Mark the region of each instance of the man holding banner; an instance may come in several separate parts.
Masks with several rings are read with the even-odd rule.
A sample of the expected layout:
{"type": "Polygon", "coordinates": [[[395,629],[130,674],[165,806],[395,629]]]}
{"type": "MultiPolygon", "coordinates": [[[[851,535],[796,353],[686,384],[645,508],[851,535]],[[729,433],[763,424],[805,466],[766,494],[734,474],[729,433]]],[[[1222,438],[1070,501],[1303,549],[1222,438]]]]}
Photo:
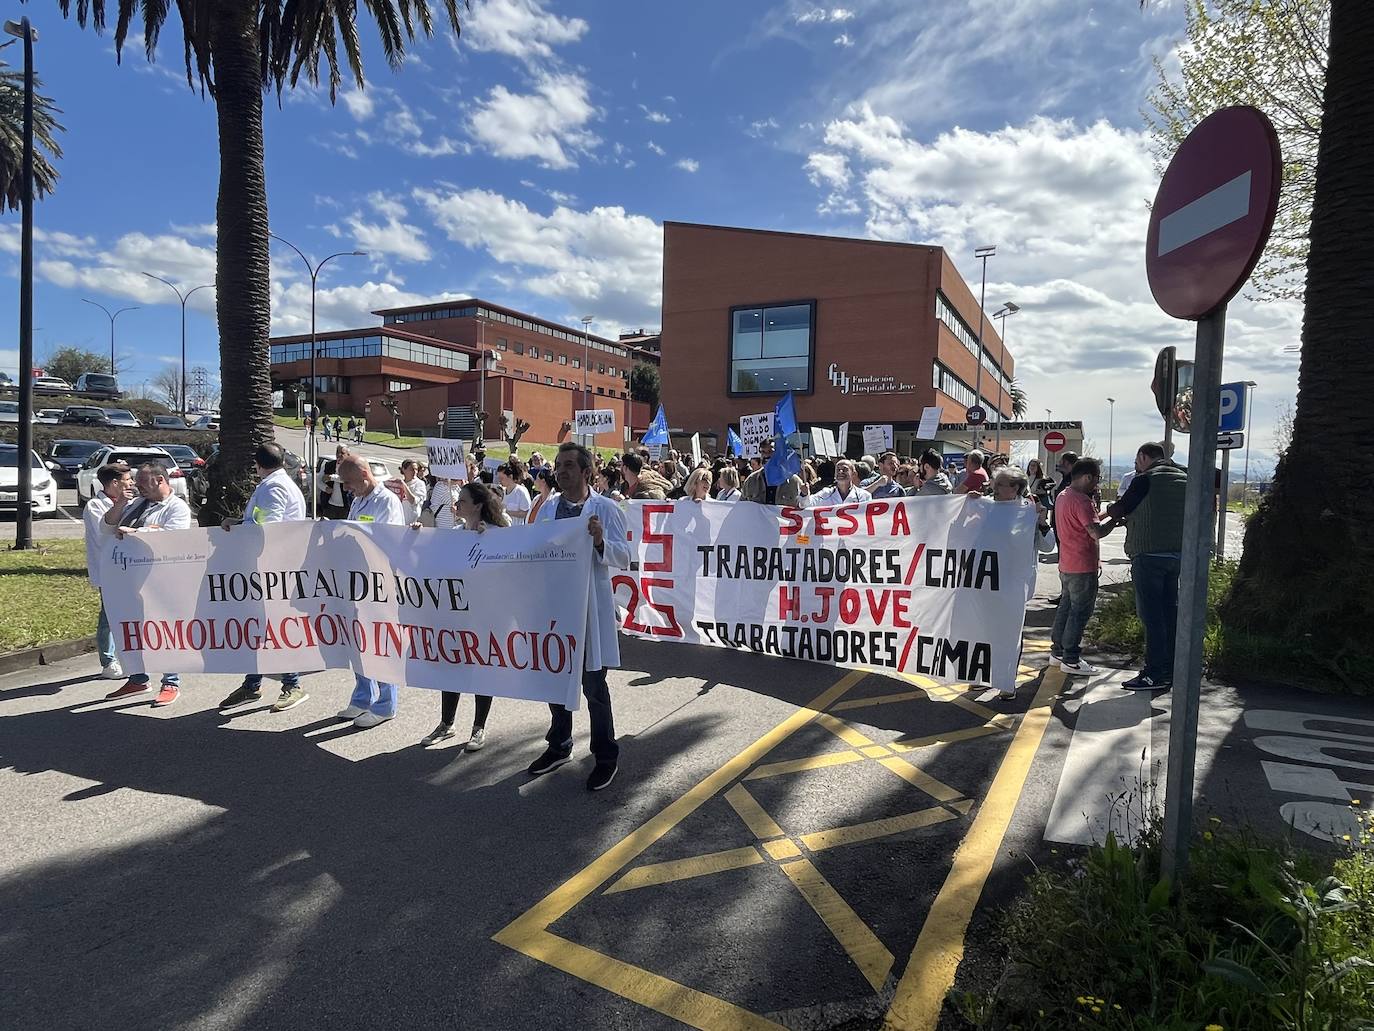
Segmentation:
{"type": "MultiPolygon", "coordinates": [[[[594,465],[590,450],[580,445],[568,442],[560,446],[553,466],[560,494],[540,508],[536,522],[542,523],[560,519],[583,519],[594,546],[592,575],[590,580],[582,687],[591,724],[591,748],[596,764],[585,785],[589,791],[600,791],[611,783],[617,772],[618,751],[606,670],[619,665],[618,618],[611,583],[611,569],[630,567],[631,555],[623,514],[616,503],[591,491],[591,478],[594,465]]],[[[550,704],[551,724],[546,739],[549,747],[527,769],[535,777],[553,771],[570,761],[572,748],[572,714],[564,705],[550,704]]]]}
{"type": "MultiPolygon", "coordinates": [[[[255,455],[256,470],[260,481],[248,503],[241,524],[260,525],[273,522],[302,521],[307,519],[303,496],[284,468],[285,454],[280,446],[272,441],[258,445],[255,455]]],[[[273,712],[282,712],[308,699],[308,695],[301,686],[299,673],[292,672],[281,675],[282,688],[280,696],[271,708],[273,712]]],[[[225,710],[261,699],[262,674],[246,674],[241,685],[220,703],[219,708],[225,710]]],[[[226,518],[221,525],[226,532],[231,532],[235,521],[226,518]]]]}

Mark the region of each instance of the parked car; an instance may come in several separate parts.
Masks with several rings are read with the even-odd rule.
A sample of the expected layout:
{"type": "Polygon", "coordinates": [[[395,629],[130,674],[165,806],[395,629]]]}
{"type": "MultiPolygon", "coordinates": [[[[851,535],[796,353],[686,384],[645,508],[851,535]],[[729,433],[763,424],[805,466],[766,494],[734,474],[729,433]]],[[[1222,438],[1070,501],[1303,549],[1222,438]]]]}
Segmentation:
{"type": "Polygon", "coordinates": [[[12,386],[14,382],[7,373],[0,371],[0,386],[12,386]]]}
{"type": "Polygon", "coordinates": [[[61,439],[53,441],[48,457],[51,462],[59,467],[53,471],[59,486],[72,487],[76,486],[77,471],[87,458],[95,451],[105,446],[99,442],[85,439],[61,439]]]}
{"type": "Polygon", "coordinates": [[[110,445],[104,445],[88,457],[77,471],[77,504],[82,508],[101,489],[96,475],[100,466],[121,460],[134,469],[146,462],[159,462],[168,468],[170,485],[177,496],[189,502],[189,490],[186,476],[171,455],[159,447],[149,446],[125,447],[110,445]]]}
{"type": "Polygon", "coordinates": [[[18,416],[19,406],[17,401],[0,401],[0,423],[18,423],[18,416]]]}
{"type": "Polygon", "coordinates": [[[159,442],[152,445],[165,451],[174,459],[186,478],[188,487],[188,500],[198,506],[203,502],[207,489],[206,464],[193,447],[183,443],[167,443],[159,442]]]}
{"type": "Polygon", "coordinates": [[[63,424],[102,425],[107,426],[111,424],[103,408],[91,406],[67,406],[58,421],[63,424]]]}
{"type": "Polygon", "coordinates": [[[141,424],[135,416],[128,410],[113,408],[106,408],[104,410],[109,420],[110,424],[115,426],[136,427],[140,427],[141,424]]]}
{"type": "Polygon", "coordinates": [[[35,417],[35,422],[46,424],[56,424],[60,422],[64,409],[58,408],[46,408],[37,410],[35,417]]]}
{"type": "MultiPolygon", "coordinates": [[[[32,466],[31,489],[31,508],[33,515],[38,517],[53,516],[57,510],[57,495],[58,487],[49,464],[45,462],[34,452],[30,451],[32,466]]],[[[18,508],[17,493],[19,469],[19,453],[17,445],[5,443],[0,445],[0,511],[16,512],[18,508]]]]}
{"type": "Polygon", "coordinates": [[[66,393],[72,390],[71,385],[66,381],[58,377],[40,376],[34,378],[33,385],[36,393],[66,393]]]}
{"type": "MultiPolygon", "coordinates": [[[[335,481],[337,462],[335,458],[322,456],[317,459],[315,475],[315,489],[322,495],[328,496],[332,492],[335,481]]],[[[373,477],[380,483],[394,476],[383,460],[369,457],[367,461],[373,477]]],[[[309,494],[306,493],[307,509],[309,505],[309,494]]]]}
{"type": "Polygon", "coordinates": [[[179,416],[171,415],[153,415],[151,423],[151,427],[155,429],[163,429],[186,430],[188,427],[186,421],[179,416]]]}
{"type": "Polygon", "coordinates": [[[109,374],[88,372],[80,374],[75,385],[75,390],[79,392],[98,394],[111,399],[118,399],[121,395],[117,378],[109,374]]]}
{"type": "Polygon", "coordinates": [[[203,430],[218,431],[219,427],[218,419],[208,414],[204,414],[189,423],[189,428],[195,430],[203,430]]]}

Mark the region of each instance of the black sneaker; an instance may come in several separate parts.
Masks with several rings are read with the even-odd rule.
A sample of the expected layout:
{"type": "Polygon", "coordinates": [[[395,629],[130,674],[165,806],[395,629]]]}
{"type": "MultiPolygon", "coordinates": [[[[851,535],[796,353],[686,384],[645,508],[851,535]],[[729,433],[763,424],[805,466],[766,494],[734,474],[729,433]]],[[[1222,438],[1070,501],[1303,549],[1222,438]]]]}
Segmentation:
{"type": "Polygon", "coordinates": [[[527,773],[533,776],[539,776],[557,769],[571,760],[571,751],[556,746],[550,745],[541,756],[527,767],[527,773]]]}
{"type": "Polygon", "coordinates": [[[219,709],[233,708],[251,702],[255,702],[261,700],[261,691],[242,684],[218,704],[219,709]]]}
{"type": "Polygon", "coordinates": [[[616,762],[597,762],[586,783],[588,791],[599,791],[609,786],[616,776],[618,768],[616,762]]]}
{"type": "Polygon", "coordinates": [[[1152,691],[1163,690],[1171,687],[1171,682],[1167,680],[1157,680],[1143,673],[1142,673],[1123,683],[1121,687],[1133,691],[1152,691]]]}

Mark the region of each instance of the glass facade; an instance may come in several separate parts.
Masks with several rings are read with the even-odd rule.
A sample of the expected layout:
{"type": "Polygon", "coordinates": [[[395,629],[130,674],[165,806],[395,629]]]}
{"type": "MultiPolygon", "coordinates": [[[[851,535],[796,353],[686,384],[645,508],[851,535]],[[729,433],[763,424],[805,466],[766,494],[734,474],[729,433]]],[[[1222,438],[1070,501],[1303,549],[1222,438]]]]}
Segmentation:
{"type": "MultiPolygon", "coordinates": [[[[466,353],[439,346],[385,336],[369,336],[353,338],[324,338],[316,340],[316,359],[333,358],[385,357],[457,371],[470,371],[471,359],[466,353]]],[[[271,345],[270,358],[272,365],[310,359],[311,349],[309,340],[292,343],[271,345]]]]}
{"type": "Polygon", "coordinates": [[[933,386],[937,389],[942,391],[966,407],[971,407],[975,402],[975,390],[951,372],[941,363],[937,361],[933,363],[933,386]]]}
{"type": "Polygon", "coordinates": [[[735,308],[731,310],[730,371],[730,394],[781,393],[790,390],[810,393],[815,333],[815,302],[803,302],[785,305],[735,308]]]}
{"type": "Polygon", "coordinates": [[[971,355],[979,357],[985,373],[989,376],[1006,391],[1010,391],[1010,381],[996,363],[991,355],[985,349],[980,356],[977,335],[954,309],[942,292],[936,291],[936,313],[938,318],[955,336],[971,355]]]}
{"type": "MultiPolygon", "coordinates": [[[[548,326],[542,323],[497,311],[479,305],[468,305],[459,307],[449,307],[403,313],[384,315],[384,325],[393,325],[456,318],[481,318],[530,331],[581,344],[584,340],[583,333],[548,326]]],[[[587,338],[586,343],[592,349],[623,355],[629,353],[625,347],[604,343],[592,338],[587,338]]]]}

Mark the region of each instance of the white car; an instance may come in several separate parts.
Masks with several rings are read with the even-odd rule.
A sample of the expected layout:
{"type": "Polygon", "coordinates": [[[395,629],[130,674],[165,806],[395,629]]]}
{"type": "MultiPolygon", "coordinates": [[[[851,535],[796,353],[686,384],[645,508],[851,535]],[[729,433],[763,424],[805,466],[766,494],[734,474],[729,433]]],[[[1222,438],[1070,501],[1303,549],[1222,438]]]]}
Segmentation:
{"type": "Polygon", "coordinates": [[[152,446],[118,446],[106,445],[91,454],[79,468],[76,475],[77,505],[81,508],[101,490],[97,475],[100,467],[112,462],[123,461],[136,472],[138,466],[146,462],[160,462],[167,468],[169,482],[175,495],[189,502],[189,492],[185,474],[171,455],[160,447],[152,446]]]}
{"type": "MultiPolygon", "coordinates": [[[[53,516],[57,510],[57,485],[49,465],[31,451],[32,470],[31,483],[32,513],[38,517],[53,516]]],[[[17,498],[18,476],[18,447],[12,444],[0,443],[0,511],[15,512],[18,507],[17,498]]]]}
{"type": "Polygon", "coordinates": [[[218,417],[209,414],[205,414],[198,417],[189,423],[189,428],[193,430],[201,430],[218,431],[219,427],[218,417]]]}

